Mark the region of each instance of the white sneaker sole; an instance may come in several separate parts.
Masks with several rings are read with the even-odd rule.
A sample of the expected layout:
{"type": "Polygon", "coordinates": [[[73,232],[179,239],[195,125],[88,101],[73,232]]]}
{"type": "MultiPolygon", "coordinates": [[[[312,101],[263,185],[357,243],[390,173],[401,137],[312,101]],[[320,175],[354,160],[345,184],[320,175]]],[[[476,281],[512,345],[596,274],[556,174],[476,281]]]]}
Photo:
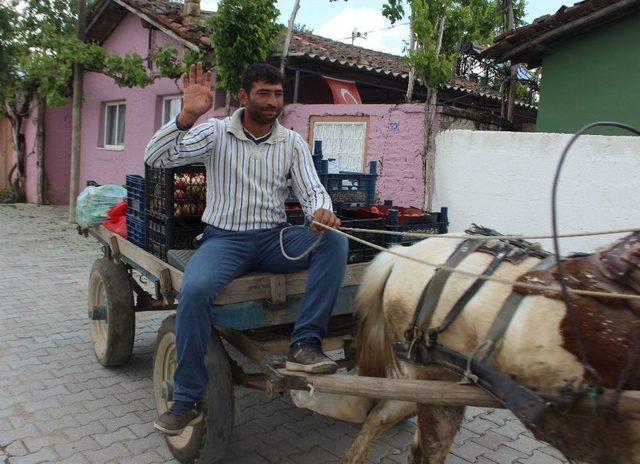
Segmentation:
{"type": "Polygon", "coordinates": [[[196,417],[189,422],[185,427],[179,430],[174,430],[168,429],[158,424],[157,421],[154,421],[154,428],[158,430],[164,434],[170,436],[177,436],[181,434],[186,427],[196,425],[200,423],[204,417],[202,413],[196,417]]]}
{"type": "Polygon", "coordinates": [[[309,373],[314,374],[331,374],[335,373],[337,369],[337,365],[332,361],[324,361],[316,364],[308,365],[287,361],[286,364],[286,369],[290,371],[299,372],[309,373]]]}

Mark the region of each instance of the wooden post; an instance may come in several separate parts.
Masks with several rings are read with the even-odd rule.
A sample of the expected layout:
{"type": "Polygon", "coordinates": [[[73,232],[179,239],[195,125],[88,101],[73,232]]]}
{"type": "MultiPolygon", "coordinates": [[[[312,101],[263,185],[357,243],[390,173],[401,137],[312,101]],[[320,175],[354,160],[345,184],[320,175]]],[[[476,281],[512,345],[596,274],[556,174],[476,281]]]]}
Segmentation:
{"type": "MultiPolygon", "coordinates": [[[[378,399],[385,399],[448,406],[469,406],[505,408],[500,402],[488,393],[478,387],[445,381],[414,380],[379,378],[344,375],[313,375],[280,369],[278,372],[284,377],[284,388],[292,390],[307,390],[311,388],[318,393],[324,393],[378,399]]],[[[637,420],[640,416],[640,391],[622,391],[615,409],[623,417],[637,420]]],[[[590,416],[594,413],[594,405],[591,399],[585,396],[580,399],[571,410],[571,414],[590,416]]],[[[615,397],[615,390],[606,389],[597,399],[595,405],[601,411],[606,410],[615,397]]],[[[546,401],[557,401],[559,393],[555,391],[541,391],[537,393],[546,401]]]]}
{"type": "MultiPolygon", "coordinates": [[[[509,122],[513,122],[514,115],[515,95],[517,79],[517,66],[511,63],[510,72],[510,78],[508,82],[506,117],[509,122]]],[[[503,5],[505,17],[505,26],[507,31],[513,30],[515,28],[515,24],[513,8],[513,0],[503,0],[503,5]]]]}
{"type": "Polygon", "coordinates": [[[37,109],[36,132],[36,147],[38,171],[37,178],[37,204],[42,205],[46,203],[46,177],[45,164],[44,141],[44,127],[45,107],[43,98],[38,92],[35,96],[37,109]]]}
{"type": "MultiPolygon", "coordinates": [[[[72,139],[71,156],[70,179],[69,204],[69,223],[75,223],[75,214],[79,183],[81,144],[81,115],[82,109],[83,75],[84,70],[82,64],[76,63],[74,67],[72,121],[72,139]]],[[[84,41],[85,35],[86,7],[85,0],[78,0],[78,17],[77,36],[79,40],[84,41]]]]}

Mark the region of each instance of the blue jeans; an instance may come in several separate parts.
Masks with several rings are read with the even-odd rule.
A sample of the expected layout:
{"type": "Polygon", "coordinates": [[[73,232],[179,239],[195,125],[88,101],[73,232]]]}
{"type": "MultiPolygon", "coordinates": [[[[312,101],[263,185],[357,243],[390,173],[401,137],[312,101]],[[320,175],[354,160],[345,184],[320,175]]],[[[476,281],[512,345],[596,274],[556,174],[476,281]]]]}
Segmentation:
{"type": "MultiPolygon", "coordinates": [[[[275,228],[234,232],[207,226],[200,246],[187,264],[179,296],[176,324],[176,353],[178,366],[174,376],[175,391],[173,400],[198,402],[203,399],[207,381],[207,373],[204,362],[211,329],[214,309],[213,302],[227,283],[251,270],[276,273],[291,273],[309,269],[304,296],[291,337],[291,344],[307,336],[322,340],[325,336],[328,322],[345,274],[348,243],[346,238],[334,232],[326,231],[318,246],[304,258],[298,261],[291,261],[285,258],[280,250],[279,235],[284,224],[275,228]]],[[[308,229],[294,228],[286,231],[284,243],[288,256],[298,256],[308,249],[316,240],[319,233],[308,229]]]]}

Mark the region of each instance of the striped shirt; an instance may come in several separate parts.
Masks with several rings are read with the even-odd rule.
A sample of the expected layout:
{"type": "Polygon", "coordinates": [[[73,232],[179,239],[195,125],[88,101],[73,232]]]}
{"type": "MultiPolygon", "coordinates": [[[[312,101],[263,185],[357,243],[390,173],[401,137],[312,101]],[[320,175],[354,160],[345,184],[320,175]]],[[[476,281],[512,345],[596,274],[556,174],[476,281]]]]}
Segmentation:
{"type": "Polygon", "coordinates": [[[300,202],[306,215],[311,215],[320,208],[332,209],[331,199],[319,180],[307,145],[299,134],[284,127],[275,121],[271,134],[265,142],[257,144],[245,135],[241,120],[243,111],[242,107],[224,120],[213,119],[185,131],[179,129],[175,121],[171,121],[159,129],[147,145],[144,158],[146,164],[158,168],[167,168],[196,163],[204,163],[207,174],[207,205],[202,217],[203,222],[222,229],[237,231],[272,228],[287,221],[284,204],[289,194],[287,180],[290,176],[294,193],[300,202]]]}

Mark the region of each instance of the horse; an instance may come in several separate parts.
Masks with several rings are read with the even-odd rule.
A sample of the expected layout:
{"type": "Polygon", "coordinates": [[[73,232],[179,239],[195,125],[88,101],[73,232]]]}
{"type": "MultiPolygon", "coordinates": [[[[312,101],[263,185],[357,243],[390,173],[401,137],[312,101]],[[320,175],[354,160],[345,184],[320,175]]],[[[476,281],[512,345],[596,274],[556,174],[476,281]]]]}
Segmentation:
{"type": "MultiPolygon", "coordinates": [[[[356,340],[357,352],[355,374],[364,376],[424,380],[459,380],[458,376],[440,366],[416,364],[397,358],[393,342],[405,342],[405,333],[410,328],[424,288],[436,272],[435,267],[381,251],[366,269],[355,300],[359,324],[356,340]]],[[[557,390],[581,383],[586,373],[565,302],[542,292],[530,292],[526,290],[491,360],[491,366],[532,390],[557,390]]],[[[358,464],[363,462],[375,438],[387,428],[408,417],[417,414],[417,428],[409,453],[409,464],[442,464],[463,418],[464,407],[438,406],[388,400],[378,400],[312,392],[291,392],[295,404],[338,419],[363,423],[361,430],[342,458],[342,464],[358,464]]],[[[532,431],[536,437],[550,443],[569,459],[596,464],[640,464],[640,421],[625,419],[612,414],[584,417],[549,410],[532,431]]],[[[580,304],[579,298],[572,295],[579,331],[592,367],[601,374],[601,387],[616,388],[631,354],[638,349],[633,340],[640,323],[637,300],[616,299],[607,301],[590,298],[589,304],[580,304]]],[[[483,342],[498,312],[515,287],[498,281],[486,281],[447,330],[440,334],[437,342],[449,349],[468,355],[483,342]]],[[[634,293],[640,292],[640,233],[636,231],[633,236],[595,254],[601,262],[611,265],[602,271],[619,280],[603,279],[594,288],[634,293]],[[615,265],[626,265],[624,272],[617,272],[615,265]],[[632,260],[620,260],[620,252],[632,260]]],[[[432,263],[445,263],[464,239],[440,238],[435,236],[406,247],[398,246],[391,248],[394,253],[432,263]]],[[[440,325],[450,310],[476,279],[466,274],[452,273],[445,284],[431,321],[431,327],[440,325]]],[[[529,256],[517,263],[502,262],[492,276],[512,281],[527,274],[533,284],[545,281],[529,271],[540,262],[540,258],[529,256]]],[[[465,257],[456,269],[480,275],[492,261],[492,256],[476,251],[465,257]]],[[[637,366],[632,366],[625,388],[638,388],[640,377],[637,366]]],[[[593,279],[592,271],[581,273],[593,279]]]]}

